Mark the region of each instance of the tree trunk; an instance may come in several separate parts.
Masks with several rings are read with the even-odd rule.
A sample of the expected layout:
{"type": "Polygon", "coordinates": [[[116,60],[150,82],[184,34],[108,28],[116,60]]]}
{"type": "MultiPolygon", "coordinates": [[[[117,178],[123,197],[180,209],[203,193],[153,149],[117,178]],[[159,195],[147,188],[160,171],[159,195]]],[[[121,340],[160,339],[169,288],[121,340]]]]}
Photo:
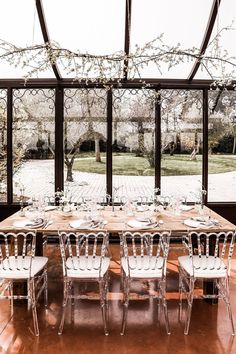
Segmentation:
{"type": "Polygon", "coordinates": [[[236,137],[234,134],[233,141],[233,147],[232,154],[235,154],[236,146],[236,137]]]}
{"type": "Polygon", "coordinates": [[[99,139],[95,139],[95,161],[97,162],[101,162],[101,157],[100,150],[99,139]]]}
{"type": "Polygon", "coordinates": [[[73,173],[72,171],[73,163],[69,162],[66,163],[67,171],[67,176],[66,181],[71,182],[73,182],[73,173]]]}
{"type": "Polygon", "coordinates": [[[138,150],[136,155],[140,157],[143,157],[144,155],[144,133],[142,121],[141,123],[139,120],[138,125],[138,150]]]}

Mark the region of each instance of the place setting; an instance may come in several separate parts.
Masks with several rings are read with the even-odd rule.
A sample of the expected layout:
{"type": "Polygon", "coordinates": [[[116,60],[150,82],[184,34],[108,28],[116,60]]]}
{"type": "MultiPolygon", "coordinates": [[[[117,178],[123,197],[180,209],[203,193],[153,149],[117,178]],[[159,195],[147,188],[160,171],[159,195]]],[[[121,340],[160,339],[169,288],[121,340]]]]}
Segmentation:
{"type": "Polygon", "coordinates": [[[72,220],[68,223],[69,227],[76,230],[79,229],[83,230],[84,229],[88,230],[89,229],[104,228],[107,223],[107,221],[102,219],[89,219],[91,220],[85,219],[78,219],[76,220],[72,220]]]}
{"type": "Polygon", "coordinates": [[[219,221],[216,219],[214,219],[210,216],[196,216],[184,220],[183,223],[184,224],[187,226],[194,228],[210,228],[216,226],[220,227],[219,221]]]}
{"type": "Polygon", "coordinates": [[[20,228],[18,229],[25,228],[29,228],[34,229],[43,228],[48,224],[48,220],[44,219],[40,217],[37,218],[32,220],[27,219],[21,220],[15,220],[12,225],[15,228],[20,228]]]}
{"type": "Polygon", "coordinates": [[[159,222],[155,219],[151,217],[139,216],[141,217],[137,217],[129,220],[124,224],[127,225],[129,227],[139,229],[143,229],[141,230],[147,229],[151,229],[155,228],[159,226],[159,222]]]}

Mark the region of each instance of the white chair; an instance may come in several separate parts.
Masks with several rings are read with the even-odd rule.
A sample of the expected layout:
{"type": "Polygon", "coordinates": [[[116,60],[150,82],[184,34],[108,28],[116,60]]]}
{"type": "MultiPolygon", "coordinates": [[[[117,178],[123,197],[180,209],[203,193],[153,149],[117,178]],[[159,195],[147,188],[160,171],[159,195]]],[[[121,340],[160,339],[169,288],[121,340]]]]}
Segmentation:
{"type": "MultiPolygon", "coordinates": [[[[59,232],[60,247],[62,260],[64,283],[64,295],[62,307],[62,315],[58,333],[60,336],[63,330],[65,317],[65,312],[68,299],[85,299],[86,295],[74,294],[73,287],[73,282],[95,282],[99,284],[100,299],[105,335],[108,335],[108,327],[107,323],[108,313],[108,302],[107,298],[108,286],[108,271],[110,260],[108,253],[108,236],[106,232],[81,233],[73,232],[59,232]]],[[[91,295],[86,298],[91,299],[91,295]]]]}
{"type": "Polygon", "coordinates": [[[187,301],[187,310],[184,334],[187,335],[189,331],[193,300],[194,297],[199,297],[199,295],[196,295],[194,290],[196,280],[200,280],[205,282],[209,281],[213,283],[214,289],[213,294],[207,294],[203,293],[200,297],[202,298],[214,299],[219,298],[223,299],[226,303],[230,320],[232,329],[232,335],[235,334],[231,308],[230,302],[229,281],[231,262],[234,246],[235,236],[235,232],[222,232],[217,233],[213,232],[190,232],[185,239],[185,244],[189,254],[178,258],[179,264],[179,284],[180,300],[179,304],[180,308],[180,316],[182,312],[182,303],[183,293],[185,293],[187,301]]]}
{"type": "Polygon", "coordinates": [[[39,296],[44,292],[45,307],[47,304],[47,257],[35,257],[36,232],[32,231],[27,231],[18,233],[10,232],[6,233],[0,232],[0,277],[2,281],[0,285],[0,299],[10,299],[11,303],[11,310],[13,315],[13,299],[28,299],[28,307],[32,308],[33,319],[35,335],[38,336],[39,332],[36,307],[39,296]],[[13,290],[13,284],[16,282],[27,282],[27,295],[14,295],[13,290]]]}
{"type": "Polygon", "coordinates": [[[150,233],[130,232],[126,231],[121,236],[121,260],[122,286],[124,295],[123,304],[123,315],[121,331],[120,335],[124,335],[127,319],[128,308],[130,296],[130,286],[132,281],[145,280],[154,281],[157,286],[156,293],[153,295],[147,294],[148,299],[151,296],[158,299],[158,308],[159,310],[161,300],[163,307],[167,334],[170,334],[170,330],[167,307],[166,296],[165,298],[166,288],[166,265],[169,248],[170,232],[160,232],[150,233]]]}

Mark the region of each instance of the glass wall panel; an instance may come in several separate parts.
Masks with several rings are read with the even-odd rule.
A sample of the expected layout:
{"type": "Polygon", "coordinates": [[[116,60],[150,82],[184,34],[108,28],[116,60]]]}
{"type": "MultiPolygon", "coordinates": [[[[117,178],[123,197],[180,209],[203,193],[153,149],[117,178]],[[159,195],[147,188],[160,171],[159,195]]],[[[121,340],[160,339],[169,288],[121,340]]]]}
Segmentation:
{"type": "Polygon", "coordinates": [[[37,197],[45,195],[54,195],[54,166],[55,144],[55,91],[52,89],[15,89],[13,92],[13,195],[13,200],[18,202],[22,194],[26,200],[33,196],[37,197]]]}
{"type": "Polygon", "coordinates": [[[153,196],[155,167],[154,160],[155,109],[155,94],[153,90],[138,90],[120,89],[118,90],[113,90],[113,179],[113,194],[118,197],[123,195],[127,197],[132,198],[143,195],[149,196],[153,196]]]}
{"type": "Polygon", "coordinates": [[[190,201],[196,200],[196,196],[202,188],[202,141],[203,137],[202,130],[202,91],[172,90],[161,90],[161,115],[162,119],[161,123],[162,139],[161,178],[161,193],[165,195],[181,198],[183,197],[190,201]]]}
{"type": "Polygon", "coordinates": [[[77,202],[81,197],[101,197],[106,195],[106,162],[107,118],[107,98],[106,90],[102,89],[65,89],[64,94],[64,162],[65,172],[64,170],[65,181],[64,181],[66,193],[72,196],[73,200],[77,202]]]}
{"type": "Polygon", "coordinates": [[[6,202],[7,200],[7,146],[7,90],[1,89],[0,90],[0,202],[6,202]]]}
{"type": "Polygon", "coordinates": [[[236,92],[232,91],[209,91],[209,123],[208,146],[209,155],[208,156],[208,201],[213,202],[236,202],[236,118],[236,92]]]}

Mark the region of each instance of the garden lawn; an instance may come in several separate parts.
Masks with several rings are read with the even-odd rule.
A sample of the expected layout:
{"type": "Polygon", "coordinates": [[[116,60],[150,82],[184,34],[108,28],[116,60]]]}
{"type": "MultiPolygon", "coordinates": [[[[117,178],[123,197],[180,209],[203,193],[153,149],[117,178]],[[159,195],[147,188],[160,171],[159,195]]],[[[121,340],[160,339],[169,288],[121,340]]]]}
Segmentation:
{"type": "MultiPolygon", "coordinates": [[[[161,172],[163,176],[190,175],[200,175],[202,172],[202,156],[198,155],[196,160],[190,160],[190,155],[176,155],[172,156],[168,155],[163,155],[161,161],[161,172]]],[[[154,175],[154,169],[150,167],[147,159],[143,157],[138,157],[133,154],[123,153],[125,154],[113,154],[113,175],[154,175]]],[[[209,155],[209,173],[214,174],[228,172],[236,170],[236,155],[222,155],[209,155]]],[[[94,157],[82,158],[77,158],[74,163],[73,170],[77,170],[83,172],[106,174],[106,161],[105,156],[102,156],[102,163],[96,162],[94,157]]]]}

